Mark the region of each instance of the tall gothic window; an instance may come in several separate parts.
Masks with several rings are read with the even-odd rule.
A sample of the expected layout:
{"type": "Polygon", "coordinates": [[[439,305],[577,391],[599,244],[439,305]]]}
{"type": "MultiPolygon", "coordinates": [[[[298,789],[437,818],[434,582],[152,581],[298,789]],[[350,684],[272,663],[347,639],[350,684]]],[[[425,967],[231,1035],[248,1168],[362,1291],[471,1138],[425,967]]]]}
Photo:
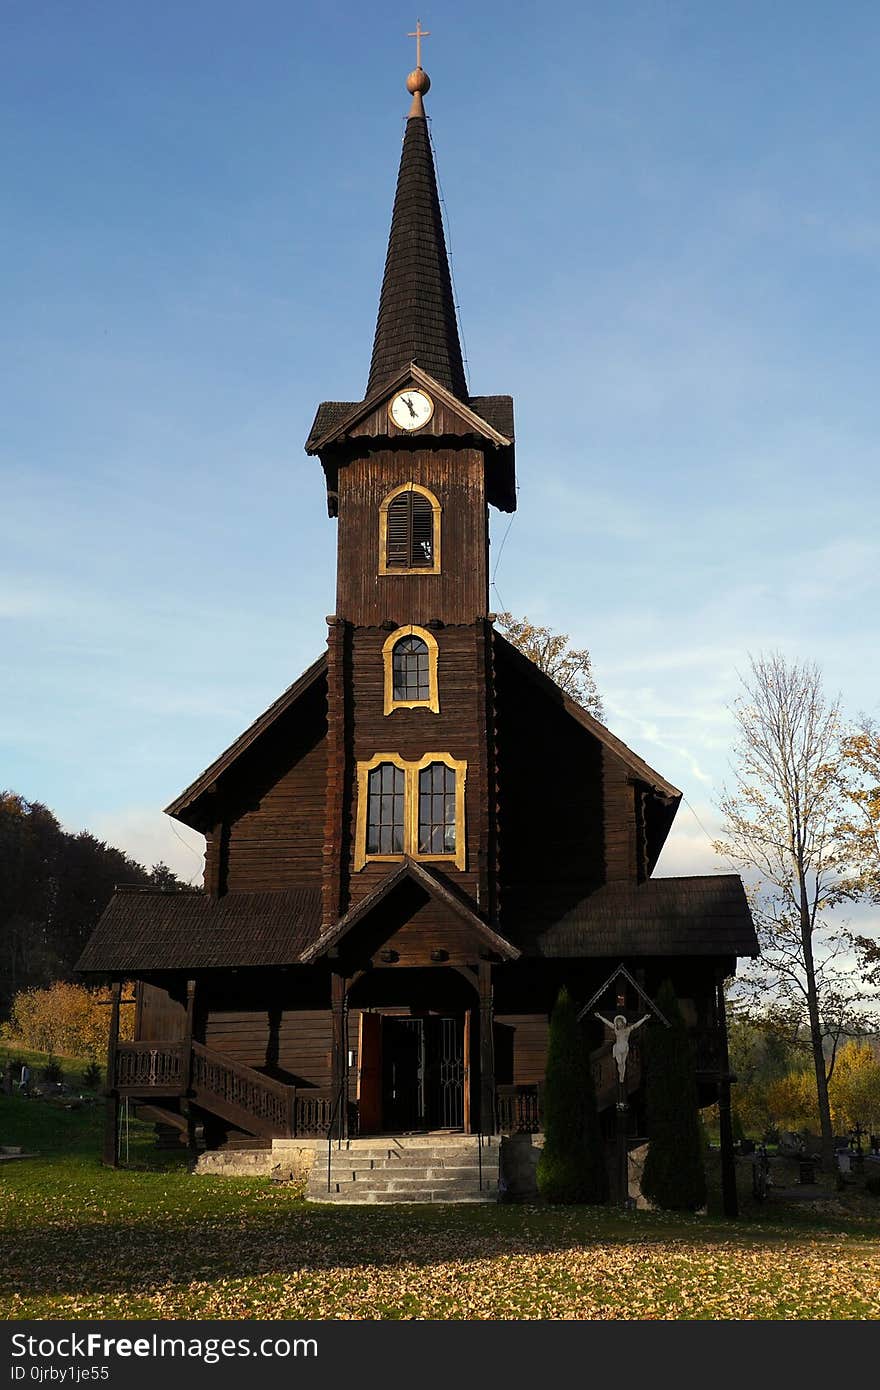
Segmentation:
{"type": "Polygon", "coordinates": [[[380,509],[380,574],[421,572],[426,573],[440,573],[440,504],[431,492],[415,483],[407,483],[396,489],[384,499],[380,509]]]}

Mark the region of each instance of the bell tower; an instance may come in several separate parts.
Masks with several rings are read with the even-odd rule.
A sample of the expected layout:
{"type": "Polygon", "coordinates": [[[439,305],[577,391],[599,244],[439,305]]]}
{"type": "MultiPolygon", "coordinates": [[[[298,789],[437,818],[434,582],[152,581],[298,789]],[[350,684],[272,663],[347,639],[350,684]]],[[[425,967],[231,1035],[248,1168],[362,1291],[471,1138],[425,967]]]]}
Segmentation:
{"type": "Polygon", "coordinates": [[[505,396],[470,396],[465,376],[424,97],[432,84],[419,64],[406,81],[412,100],[405,130],[367,386],[363,401],[324,402],[319,408],[305,449],[323,463],[330,516],[338,518],[336,606],[329,621],[328,713],[331,759],[325,838],[325,922],[335,922],[402,860],[421,861],[491,917],[494,802],[491,766],[491,625],[488,614],[488,506],[512,512],[516,505],[512,398],[505,396]]]}

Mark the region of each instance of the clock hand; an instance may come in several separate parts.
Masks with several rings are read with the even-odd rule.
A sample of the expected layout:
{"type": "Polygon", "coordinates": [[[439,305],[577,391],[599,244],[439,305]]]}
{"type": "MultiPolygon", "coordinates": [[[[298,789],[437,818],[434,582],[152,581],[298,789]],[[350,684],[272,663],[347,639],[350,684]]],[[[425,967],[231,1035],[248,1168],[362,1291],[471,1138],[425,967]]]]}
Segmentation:
{"type": "Polygon", "coordinates": [[[407,406],[409,410],[410,414],[412,418],[416,418],[416,412],[413,406],[412,402],[410,398],[405,395],[402,399],[407,406]]]}

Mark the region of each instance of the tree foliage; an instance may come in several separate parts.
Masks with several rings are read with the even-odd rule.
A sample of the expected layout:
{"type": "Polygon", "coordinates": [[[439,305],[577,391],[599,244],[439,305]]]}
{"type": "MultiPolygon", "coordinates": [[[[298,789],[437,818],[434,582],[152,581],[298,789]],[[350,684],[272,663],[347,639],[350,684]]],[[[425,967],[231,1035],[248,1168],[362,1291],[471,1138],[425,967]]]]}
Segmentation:
{"type": "Polygon", "coordinates": [[[600,720],[604,717],[601,698],[596,685],[589,650],[570,648],[568,634],[555,632],[548,627],[535,625],[526,617],[518,618],[507,611],[497,615],[497,623],[504,636],[558,685],[566,693],[600,720]]]}
{"type": "Polygon", "coordinates": [[[537,1167],[537,1187],[547,1201],[554,1204],[601,1203],[607,1199],[607,1173],[597,1111],[592,1069],[586,1042],[577,1019],[575,1005],[564,987],[560,992],[551,1015],[544,1094],[544,1145],[537,1167]]]}
{"type": "Polygon", "coordinates": [[[864,1032],[869,1021],[863,981],[851,970],[851,938],[834,917],[835,910],[853,894],[846,847],[842,836],[841,729],[839,702],[826,699],[818,667],[772,655],[755,659],[733,711],[738,727],[733,789],[721,801],[725,835],[715,849],[758,876],[752,906],[762,952],[760,961],[744,973],[742,989],[763,1008],[769,999],[792,1032],[804,1031],[810,1040],[825,1164],[833,1165],[833,1132],[828,1090],[839,1043],[850,1032],[864,1032]]]}
{"type": "Polygon", "coordinates": [[[850,886],[854,894],[880,904],[880,726],[864,716],[856,725],[845,733],[841,745],[841,762],[839,784],[843,799],[843,812],[838,828],[843,855],[851,868],[850,886]]]}
{"type": "MultiPolygon", "coordinates": [[[[109,1035],[111,991],[107,988],[90,989],[82,985],[64,981],[57,981],[47,988],[20,991],[12,1000],[9,1023],[4,1028],[4,1037],[13,1044],[43,1052],[96,1059],[105,1055],[109,1035]]],[[[120,1040],[129,1040],[134,1034],[134,1008],[128,1007],[120,1009],[119,1034],[120,1040]]],[[[132,993],[124,988],[123,995],[132,993]]]]}
{"type": "Polygon", "coordinates": [[[118,882],[147,885],[156,880],[160,886],[180,886],[168,867],[158,864],[152,873],[118,849],[109,846],[87,832],[65,833],[54,814],[45,806],[9,791],[0,793],[0,1014],[16,992],[68,976],[118,882]]]}
{"type": "Polygon", "coordinates": [[[668,1028],[658,1021],[648,1024],[646,1043],[646,1102],[649,1145],[641,1182],[642,1192],[656,1205],[667,1210],[695,1211],[705,1204],[704,1141],[700,1118],[692,1052],[688,1032],[671,983],[666,980],[657,995],[657,1006],[668,1022],[668,1028]]]}

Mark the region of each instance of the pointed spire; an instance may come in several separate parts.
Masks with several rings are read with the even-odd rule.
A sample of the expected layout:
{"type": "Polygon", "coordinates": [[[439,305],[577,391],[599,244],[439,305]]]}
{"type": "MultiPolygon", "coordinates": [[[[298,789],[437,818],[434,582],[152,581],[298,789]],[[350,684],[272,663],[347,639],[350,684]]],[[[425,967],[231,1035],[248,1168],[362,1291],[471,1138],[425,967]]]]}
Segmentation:
{"type": "Polygon", "coordinates": [[[429,77],[419,65],[407,78],[407,88],[413,97],[405,132],[367,389],[367,395],[412,360],[461,399],[468,399],[431,145],[422,99],[431,86],[429,77]]]}

